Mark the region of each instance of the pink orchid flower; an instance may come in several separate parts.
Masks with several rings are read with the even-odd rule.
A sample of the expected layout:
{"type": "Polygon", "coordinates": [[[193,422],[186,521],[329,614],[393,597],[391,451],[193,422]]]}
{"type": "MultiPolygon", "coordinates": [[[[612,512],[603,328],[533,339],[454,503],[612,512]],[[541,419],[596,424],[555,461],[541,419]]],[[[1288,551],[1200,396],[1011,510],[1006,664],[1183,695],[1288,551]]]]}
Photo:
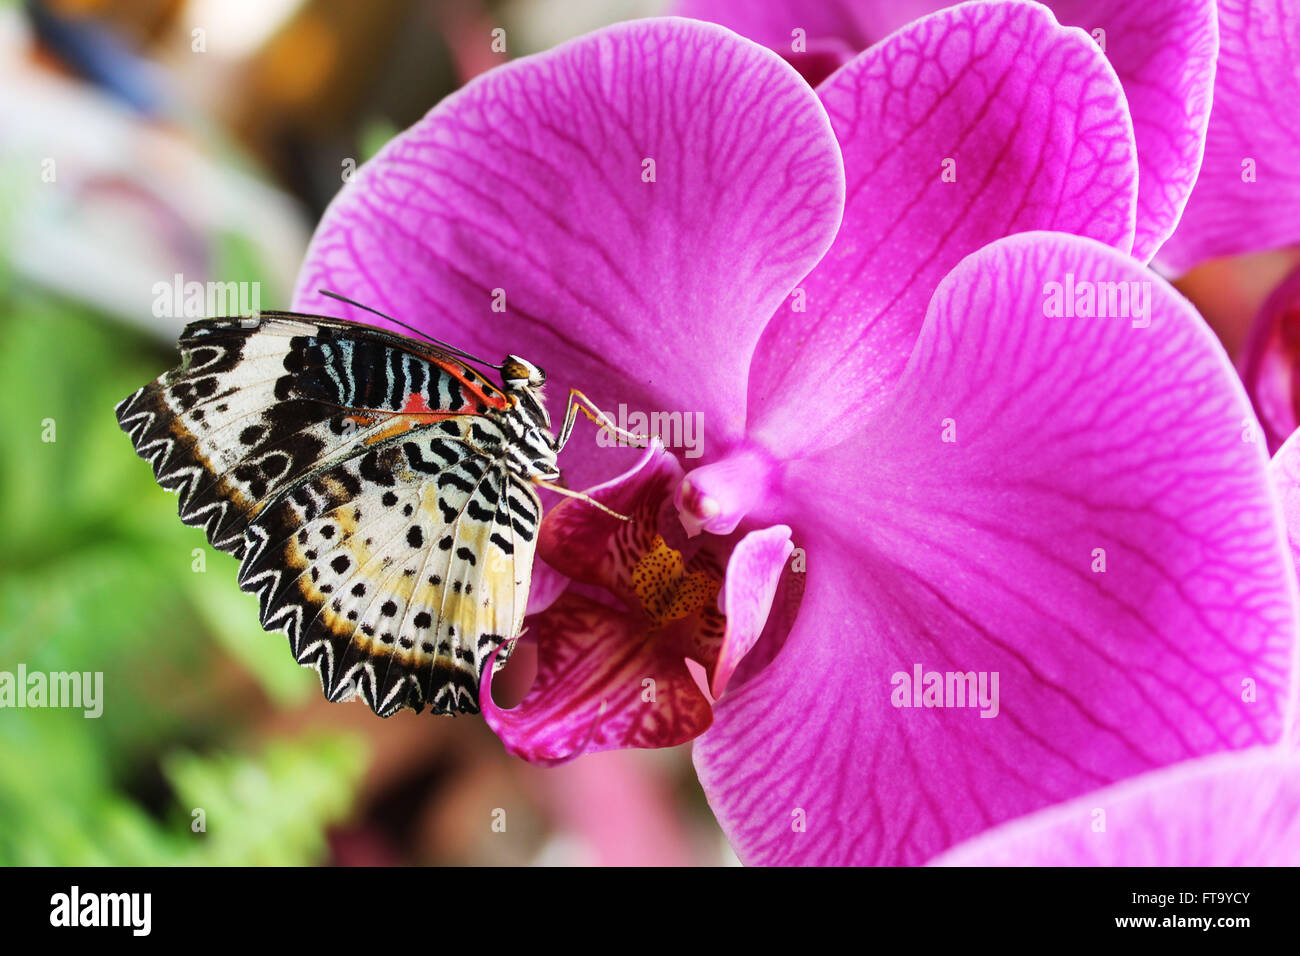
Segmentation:
{"type": "MultiPolygon", "coordinates": [[[[1130,255],[1139,239],[1138,151],[1123,89],[1093,42],[1035,3],[968,3],[913,23],[841,68],[815,92],[773,53],[713,25],[671,18],[619,25],[487,73],[445,101],[366,165],[325,214],[300,279],[296,308],[326,311],[322,286],[376,306],[482,355],[523,354],[606,409],[701,413],[707,428],[699,459],[651,448],[617,478],[633,453],[576,438],[561,458],[571,483],[635,520],[624,524],[576,501],[552,509],[543,527],[530,639],[538,643],[538,678],[517,709],[497,708],[485,681],[484,714],[511,751],[543,763],[612,747],[668,745],[695,735],[699,777],[724,829],[746,862],[921,862],[987,828],[1166,764],[1280,739],[1292,708],[1297,596],[1290,553],[1249,404],[1220,347],[1187,302],[1130,255]],[[914,671],[967,674],[990,695],[982,709],[932,706],[931,687],[898,693],[914,671]]],[[[1170,184],[1196,176],[1171,162],[1170,184]]]]}
{"type": "MultiPolygon", "coordinates": [[[[843,210],[843,167],[829,120],[811,90],[777,56],[716,26],[666,19],[619,25],[487,73],[447,99],[363,167],[338,196],[317,231],[300,279],[295,308],[333,313],[338,307],[316,291],[329,288],[418,325],[481,355],[521,354],[544,366],[555,386],[578,386],[604,409],[677,410],[708,424],[700,462],[719,457],[743,439],[749,359],[766,322],[831,243],[843,210]]],[[[562,511],[549,516],[540,535],[526,640],[538,642],[538,678],[506,728],[486,688],[479,702],[511,750],[538,762],[559,762],[587,750],[678,744],[704,731],[711,719],[708,703],[676,652],[688,646],[714,671],[724,635],[717,601],[728,564],[748,560],[719,546],[682,554],[682,526],[649,535],[653,495],[670,501],[682,472],[675,458],[658,453],[627,501],[610,500],[639,518],[624,530],[640,552],[620,554],[617,566],[601,567],[591,539],[564,544],[562,511]],[[611,681],[636,670],[634,694],[577,668],[584,660],[611,666],[611,681]],[[633,573],[663,572],[674,587],[644,579],[638,591],[633,573]],[[621,667],[622,645],[644,646],[645,655],[621,667]],[[593,578],[580,588],[547,564],[593,578]],[[561,664],[564,687],[551,686],[561,664]]],[[[644,453],[599,445],[595,428],[569,442],[561,465],[570,487],[591,486],[623,471],[644,453]]],[[[767,534],[753,547],[779,573],[790,544],[766,546],[767,534]]],[[[730,620],[764,620],[764,607],[743,615],[735,597],[730,620]]],[[[743,569],[732,578],[746,595],[756,575],[743,569]]],[[[602,513],[581,504],[575,522],[602,513]]]]}
{"type": "Polygon", "coordinates": [[[1261,423],[1270,450],[1277,450],[1300,425],[1300,268],[1294,270],[1275,287],[1261,306],[1253,322],[1241,362],[1241,373],[1261,423]]]}

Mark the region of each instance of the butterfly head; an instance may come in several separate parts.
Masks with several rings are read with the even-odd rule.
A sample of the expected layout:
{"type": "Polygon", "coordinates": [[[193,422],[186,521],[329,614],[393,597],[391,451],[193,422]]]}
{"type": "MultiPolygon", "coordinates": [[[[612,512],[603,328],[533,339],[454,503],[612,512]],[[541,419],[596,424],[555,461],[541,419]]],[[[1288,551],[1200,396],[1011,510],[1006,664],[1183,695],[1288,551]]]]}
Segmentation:
{"type": "Polygon", "coordinates": [[[531,426],[539,427],[544,430],[550,428],[550,417],[542,400],[541,390],[546,382],[545,372],[539,367],[516,355],[508,355],[501,366],[503,387],[515,408],[521,411],[531,426]]]}
{"type": "Polygon", "coordinates": [[[517,356],[509,355],[502,364],[502,381],[507,391],[517,391],[527,388],[540,388],[545,385],[546,377],[544,370],[517,356]]]}

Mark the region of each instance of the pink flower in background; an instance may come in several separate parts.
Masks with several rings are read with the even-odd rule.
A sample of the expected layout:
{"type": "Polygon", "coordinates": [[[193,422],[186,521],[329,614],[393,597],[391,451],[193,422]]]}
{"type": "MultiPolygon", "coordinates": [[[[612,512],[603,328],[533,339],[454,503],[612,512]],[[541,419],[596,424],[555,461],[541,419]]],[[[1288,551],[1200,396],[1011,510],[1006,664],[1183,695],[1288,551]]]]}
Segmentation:
{"type": "MultiPolygon", "coordinates": [[[[1300,243],[1300,112],[1293,108],[1300,95],[1300,4],[1295,0],[1173,0],[1131,3],[1118,0],[1053,0],[1047,4],[1063,24],[1080,27],[1098,39],[1122,83],[1133,119],[1140,166],[1139,223],[1132,254],[1145,261],[1157,252],[1156,263],[1176,275],[1207,259],[1300,243]]],[[[815,84],[854,55],[911,21],[946,6],[943,0],[678,0],[675,13],[723,24],[783,54],[815,84]]]]}
{"type": "Polygon", "coordinates": [[[1213,103],[1200,176],[1175,233],[1156,258],[1158,263],[1177,274],[1211,258],[1277,248],[1300,242],[1300,111],[1295,107],[1300,100],[1300,0],[1218,0],[1220,44],[1213,103]]]}
{"type": "MultiPolygon", "coordinates": [[[[1122,84],[1132,120],[1139,164],[1138,208],[1132,255],[1146,263],[1173,231],[1197,177],[1210,114],[1218,39],[1214,0],[1148,0],[1138,3],[1116,0],[1055,0],[1047,4],[1063,25],[1079,27],[1095,38],[1122,84]]],[[[684,16],[718,22],[783,54],[815,84],[856,54],[917,19],[952,5],[942,0],[786,0],[759,3],[752,0],[679,0],[674,10],[684,16]],[[811,59],[794,51],[796,43],[818,53],[811,59]]]]}
{"type": "Polygon", "coordinates": [[[1254,320],[1241,363],[1241,372],[1264,431],[1270,450],[1275,450],[1295,431],[1300,420],[1300,269],[1296,269],[1276,287],[1263,304],[1254,320]]]}
{"type": "Polygon", "coordinates": [[[532,783],[565,835],[559,848],[565,855],[554,861],[564,865],[634,866],[684,866],[693,863],[690,838],[674,805],[671,783],[660,769],[629,752],[613,751],[570,763],[564,767],[539,769],[520,764],[517,772],[532,783]]]}
{"type": "MultiPolygon", "coordinates": [[[[1297,588],[1261,443],[1242,439],[1255,418],[1223,352],[1187,302],[1138,263],[1173,225],[1200,149],[1172,153],[1162,173],[1168,196],[1142,198],[1134,124],[1115,73],[1090,39],[1031,3],[973,3],[917,21],[851,61],[814,92],[773,54],[714,26],[674,19],[620,25],[488,73],[445,101],[366,166],[325,214],[300,280],[296,308],[331,311],[313,290],[331,287],[486,356],[521,353],[605,407],[704,413],[703,457],[678,460],[655,449],[634,454],[576,439],[560,460],[571,482],[636,519],[624,525],[574,501],[547,515],[538,552],[554,569],[528,625],[538,651],[538,679],[517,709],[500,710],[483,690],[485,716],[512,751],[545,763],[597,748],[675,744],[697,734],[696,767],[722,827],[746,862],[921,862],[985,829],[1147,771],[1216,751],[1278,741],[1292,704],[1297,588]],[[896,677],[921,670],[998,676],[995,718],[970,708],[899,707],[896,677]]],[[[1179,106],[1194,131],[1202,103],[1179,106]]]]}

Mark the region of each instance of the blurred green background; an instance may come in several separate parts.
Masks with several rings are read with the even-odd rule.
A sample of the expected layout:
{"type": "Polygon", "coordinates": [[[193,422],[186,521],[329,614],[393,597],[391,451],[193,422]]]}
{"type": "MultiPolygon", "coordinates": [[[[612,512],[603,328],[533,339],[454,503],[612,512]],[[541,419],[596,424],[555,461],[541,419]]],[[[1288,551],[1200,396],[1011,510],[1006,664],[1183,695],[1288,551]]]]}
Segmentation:
{"type": "Polygon", "coordinates": [[[89,719],[78,709],[6,709],[0,713],[4,759],[0,761],[0,861],[7,863],[304,863],[324,855],[324,828],[347,814],[364,766],[364,742],[348,733],[256,740],[241,725],[249,693],[230,672],[247,674],[270,705],[292,707],[312,691],[313,676],[285,664],[284,648],[256,626],[256,603],[234,587],[235,562],[176,519],[173,501],[154,486],[149,470],[126,453],[111,408],[166,363],[165,349],[82,306],[8,281],[0,298],[7,319],[0,337],[0,397],[16,421],[0,432],[0,519],[6,544],[0,552],[0,667],[6,670],[103,672],[103,716],[89,719]]]}

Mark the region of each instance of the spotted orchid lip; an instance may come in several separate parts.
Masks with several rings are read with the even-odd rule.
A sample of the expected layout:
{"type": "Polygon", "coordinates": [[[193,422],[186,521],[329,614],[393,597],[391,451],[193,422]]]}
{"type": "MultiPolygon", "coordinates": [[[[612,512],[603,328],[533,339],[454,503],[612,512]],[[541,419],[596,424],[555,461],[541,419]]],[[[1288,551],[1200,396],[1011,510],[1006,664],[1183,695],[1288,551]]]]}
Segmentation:
{"type": "Polygon", "coordinates": [[[483,707],[486,720],[512,752],[538,763],[563,763],[585,753],[620,746],[670,746],[698,736],[711,722],[711,705],[763,631],[790,547],[788,527],[773,528],[732,539],[711,535],[688,555],[668,544],[660,530],[660,518],[682,476],[681,466],[655,441],[632,470],[588,492],[596,500],[631,516],[626,523],[576,500],[568,500],[547,514],[539,539],[539,554],[575,584],[544,612],[530,618],[530,638],[537,646],[538,672],[531,688],[515,708],[501,708],[492,697],[485,673],[483,707]],[[692,661],[704,673],[701,684],[685,661],[692,661]]]}

